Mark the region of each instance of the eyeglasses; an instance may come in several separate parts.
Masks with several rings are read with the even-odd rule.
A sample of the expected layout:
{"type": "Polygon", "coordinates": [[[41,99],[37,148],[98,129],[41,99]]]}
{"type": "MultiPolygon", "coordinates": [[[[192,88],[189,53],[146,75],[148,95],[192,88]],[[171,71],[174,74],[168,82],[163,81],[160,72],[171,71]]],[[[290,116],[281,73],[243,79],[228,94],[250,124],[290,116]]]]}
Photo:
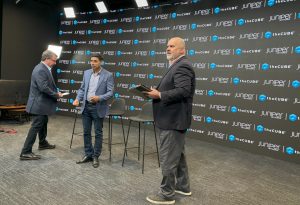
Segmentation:
{"type": "Polygon", "coordinates": [[[48,59],[54,62],[58,61],[57,60],[56,58],[55,60],[50,58],[48,59]]]}

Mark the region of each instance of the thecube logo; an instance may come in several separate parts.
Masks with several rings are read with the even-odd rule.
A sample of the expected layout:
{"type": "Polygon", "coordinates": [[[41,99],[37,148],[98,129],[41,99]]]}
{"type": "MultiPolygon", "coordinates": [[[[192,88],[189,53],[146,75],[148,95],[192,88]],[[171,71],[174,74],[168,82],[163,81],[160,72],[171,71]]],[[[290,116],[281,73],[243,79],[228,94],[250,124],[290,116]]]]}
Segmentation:
{"type": "Polygon", "coordinates": [[[74,100],[73,99],[69,99],[69,103],[72,104],[73,104],[74,100]]]}
{"type": "Polygon", "coordinates": [[[221,8],[218,7],[214,8],[214,12],[215,14],[219,14],[221,10],[219,9],[221,8]]]}
{"type": "Polygon", "coordinates": [[[120,72],[116,72],[115,75],[117,78],[121,76],[121,73],[120,72]]]}
{"type": "Polygon", "coordinates": [[[157,30],[157,26],[156,28],[155,26],[151,28],[151,31],[155,33],[157,30]]]}
{"type": "Polygon", "coordinates": [[[76,21],[75,19],[73,22],[73,25],[77,25],[78,23],[77,19],[76,21]]]}
{"type": "Polygon", "coordinates": [[[269,69],[270,68],[269,64],[265,63],[261,65],[261,69],[265,71],[269,69]]]}
{"type": "Polygon", "coordinates": [[[267,4],[270,8],[271,7],[275,5],[275,0],[268,0],[267,4]]]}
{"type": "Polygon", "coordinates": [[[260,133],[264,132],[264,126],[262,125],[257,125],[256,127],[256,131],[260,133]]]}
{"type": "Polygon", "coordinates": [[[108,22],[107,19],[103,19],[102,22],[104,24],[106,24],[108,22]]]}
{"type": "Polygon", "coordinates": [[[174,19],[177,17],[177,12],[176,14],[175,12],[171,14],[171,18],[174,19]]]}
{"type": "Polygon", "coordinates": [[[299,88],[300,86],[300,81],[296,80],[295,79],[292,83],[292,87],[295,88],[299,88]]]}
{"type": "Polygon", "coordinates": [[[132,104],[129,108],[130,111],[134,111],[135,109],[135,108],[132,104]]]}
{"type": "Polygon", "coordinates": [[[289,117],[289,121],[294,122],[298,120],[298,116],[295,114],[290,114],[289,117]]]}
{"type": "Polygon", "coordinates": [[[234,113],[238,112],[238,108],[236,106],[232,106],[230,109],[231,112],[234,113]]]}
{"type": "Polygon", "coordinates": [[[232,81],[234,85],[238,85],[240,83],[240,79],[236,77],[235,78],[234,77],[232,81]]]}
{"type": "Polygon", "coordinates": [[[135,19],[136,22],[139,22],[140,21],[140,17],[138,16],[136,16],[135,19]]]}
{"type": "Polygon", "coordinates": [[[139,42],[139,40],[135,39],[133,42],[134,45],[137,45],[139,42]]]}
{"type": "Polygon", "coordinates": [[[294,148],[290,147],[286,147],[285,150],[286,154],[290,155],[294,154],[295,151],[294,148]]]}
{"type": "Polygon", "coordinates": [[[58,75],[59,74],[61,73],[61,69],[58,68],[56,71],[58,75]]]}
{"type": "Polygon", "coordinates": [[[117,51],[116,54],[117,56],[121,56],[122,54],[122,52],[121,51],[117,51]]]}
{"type": "Polygon", "coordinates": [[[241,55],[242,53],[242,49],[241,48],[237,48],[235,51],[236,56],[237,55],[241,55]]]}
{"type": "Polygon", "coordinates": [[[297,46],[295,49],[295,53],[298,54],[300,54],[300,46],[297,46]]]}
{"type": "Polygon", "coordinates": [[[211,41],[215,42],[216,41],[220,38],[216,35],[214,35],[211,37],[211,41]]]}
{"type": "Polygon", "coordinates": [[[211,63],[210,65],[210,69],[213,70],[216,68],[216,64],[215,63],[211,63]]]}
{"type": "Polygon", "coordinates": [[[266,32],[264,36],[266,39],[270,39],[272,36],[272,32],[268,31],[269,32],[266,32]]]}
{"type": "Polygon", "coordinates": [[[231,136],[230,134],[228,138],[230,142],[236,141],[234,140],[236,139],[234,135],[231,134],[231,136]]]}
{"type": "Polygon", "coordinates": [[[150,56],[153,57],[155,56],[156,52],[153,50],[152,49],[149,53],[150,56]]]}
{"type": "Polygon", "coordinates": [[[154,78],[154,74],[149,74],[148,77],[149,79],[153,79],[154,78]]]}
{"type": "Polygon", "coordinates": [[[209,90],[208,92],[208,96],[214,96],[215,94],[216,93],[212,90],[209,90]]]}
{"type": "Polygon", "coordinates": [[[122,34],[123,32],[123,31],[120,27],[117,31],[118,34],[122,34]]]}
{"type": "Polygon", "coordinates": [[[205,122],[209,124],[212,123],[212,118],[210,117],[206,117],[205,120],[205,122]]]}
{"type": "Polygon", "coordinates": [[[116,98],[120,97],[119,96],[119,93],[115,93],[114,96],[116,98]]]}
{"type": "Polygon", "coordinates": [[[245,20],[241,18],[241,19],[238,20],[237,23],[240,27],[241,26],[245,24],[245,20]]]}
{"type": "Polygon", "coordinates": [[[195,50],[188,50],[188,55],[192,56],[195,55],[195,50]]]}
{"type": "Polygon", "coordinates": [[[267,100],[267,96],[264,94],[260,94],[258,100],[261,102],[265,102],[267,100]]]}
{"type": "Polygon", "coordinates": [[[192,23],[190,27],[193,31],[194,30],[197,28],[197,24],[193,23],[193,25],[192,23]]]}

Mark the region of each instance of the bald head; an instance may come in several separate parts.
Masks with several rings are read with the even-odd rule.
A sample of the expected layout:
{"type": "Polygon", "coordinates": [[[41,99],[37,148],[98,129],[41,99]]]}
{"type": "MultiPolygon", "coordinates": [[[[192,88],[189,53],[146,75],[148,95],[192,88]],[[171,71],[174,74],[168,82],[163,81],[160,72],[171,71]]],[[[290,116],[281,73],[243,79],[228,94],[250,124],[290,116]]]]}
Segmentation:
{"type": "Polygon", "coordinates": [[[175,38],[171,38],[168,42],[166,51],[167,53],[167,59],[172,62],[172,61],[176,60],[179,56],[185,55],[185,43],[183,39],[179,37],[173,37],[175,38]]]}

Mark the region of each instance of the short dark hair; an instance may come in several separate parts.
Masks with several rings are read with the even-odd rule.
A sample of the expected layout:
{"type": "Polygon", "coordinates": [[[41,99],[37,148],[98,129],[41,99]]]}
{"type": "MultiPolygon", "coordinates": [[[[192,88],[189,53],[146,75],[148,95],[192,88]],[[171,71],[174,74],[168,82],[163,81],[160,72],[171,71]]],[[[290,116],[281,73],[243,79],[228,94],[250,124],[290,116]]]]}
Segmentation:
{"type": "Polygon", "coordinates": [[[91,59],[93,57],[95,57],[99,59],[99,61],[103,61],[105,59],[99,54],[95,54],[91,55],[91,59]]]}

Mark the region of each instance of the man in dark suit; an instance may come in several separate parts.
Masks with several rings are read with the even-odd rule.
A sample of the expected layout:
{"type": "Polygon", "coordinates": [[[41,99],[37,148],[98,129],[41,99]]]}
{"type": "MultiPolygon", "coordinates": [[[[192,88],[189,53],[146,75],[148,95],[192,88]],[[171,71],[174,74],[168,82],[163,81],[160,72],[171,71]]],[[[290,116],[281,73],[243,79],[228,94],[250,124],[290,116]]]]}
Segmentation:
{"type": "Polygon", "coordinates": [[[50,149],[54,149],[55,145],[50,145],[46,139],[47,131],[48,115],[55,113],[56,109],[57,99],[63,95],[59,92],[57,92],[57,88],[54,81],[53,77],[51,73],[51,68],[56,64],[57,56],[55,53],[49,50],[45,50],[42,54],[41,62],[37,65],[35,67],[32,73],[30,91],[26,109],[27,112],[33,115],[31,127],[29,131],[22,150],[20,156],[20,160],[37,160],[41,158],[39,155],[35,155],[32,151],[32,148],[38,133],[39,139],[39,150],[50,149]]]}
{"type": "Polygon", "coordinates": [[[192,194],[190,188],[188,172],[184,149],[186,131],[190,127],[192,114],[192,105],[195,88],[195,74],[191,64],[185,56],[185,44],[184,40],[178,37],[176,37],[169,40],[168,42],[166,51],[169,62],[169,69],[163,77],[156,89],[153,89],[146,94],[153,99],[153,111],[155,123],[159,129],[160,145],[159,155],[163,178],[161,184],[159,192],[155,195],[151,195],[146,198],[149,202],[156,204],[174,204],[175,200],[173,199],[175,192],[185,196],[189,196],[192,194]]]}
{"type": "Polygon", "coordinates": [[[104,117],[108,114],[109,108],[107,104],[107,100],[113,96],[114,83],[113,78],[113,74],[101,67],[101,63],[103,59],[101,55],[95,55],[91,57],[91,65],[92,69],[87,70],[84,72],[83,81],[76,98],[73,103],[74,107],[79,105],[79,101],[83,101],[81,108],[82,118],[84,133],[84,146],[85,156],[81,160],[76,162],[78,164],[93,161],[93,167],[96,168],[99,166],[99,157],[101,153],[102,147],[103,130],[102,132],[104,117]],[[92,145],[91,130],[93,121],[94,122],[95,136],[95,141],[94,146],[92,145]]]}

